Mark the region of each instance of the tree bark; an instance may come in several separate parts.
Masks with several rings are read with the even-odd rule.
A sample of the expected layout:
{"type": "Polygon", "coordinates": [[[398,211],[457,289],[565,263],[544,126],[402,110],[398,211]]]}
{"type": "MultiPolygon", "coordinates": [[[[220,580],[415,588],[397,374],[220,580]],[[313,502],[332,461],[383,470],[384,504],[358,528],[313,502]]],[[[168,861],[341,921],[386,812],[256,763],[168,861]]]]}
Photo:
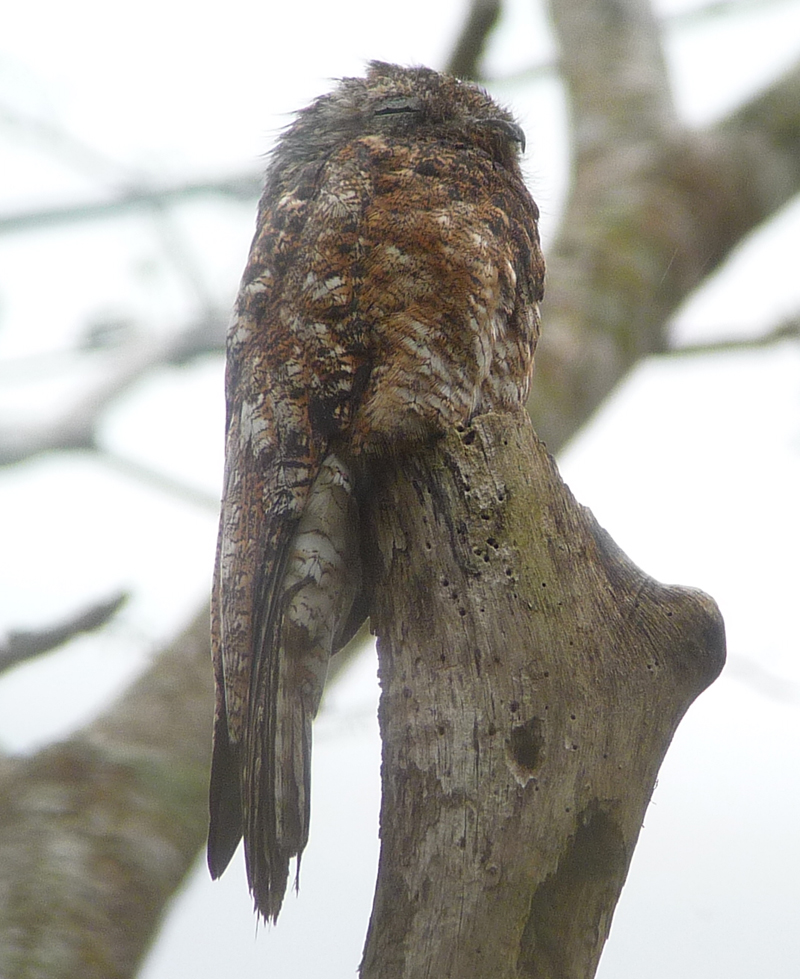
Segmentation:
{"type": "Polygon", "coordinates": [[[372,621],[379,643],[383,751],[380,866],[374,907],[361,969],[362,979],[512,979],[586,979],[594,975],[662,759],[681,718],[696,696],[718,675],[725,657],[723,623],[714,601],[697,590],[660,585],[631,563],[570,493],[525,416],[482,415],[467,430],[445,437],[429,451],[393,461],[376,487],[367,518],[377,546],[370,559],[376,584],[372,621]]]}
{"type": "Polygon", "coordinates": [[[166,901],[176,891],[205,839],[212,708],[212,686],[207,607],[107,713],[69,739],[23,759],[9,760],[0,772],[0,974],[4,979],[128,979],[135,974],[156,930],[166,901]]]}

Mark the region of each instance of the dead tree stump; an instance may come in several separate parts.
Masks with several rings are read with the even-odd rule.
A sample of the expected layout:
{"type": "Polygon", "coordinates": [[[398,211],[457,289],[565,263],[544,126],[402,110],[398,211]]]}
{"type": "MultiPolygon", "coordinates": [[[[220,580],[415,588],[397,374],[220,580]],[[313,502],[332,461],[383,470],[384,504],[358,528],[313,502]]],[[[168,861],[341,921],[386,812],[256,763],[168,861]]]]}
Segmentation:
{"type": "Polygon", "coordinates": [[[380,865],[375,900],[361,971],[362,979],[589,979],[594,975],[663,757],[684,711],[721,671],[725,656],[724,625],[714,600],[694,589],[659,584],[634,565],[571,494],[526,416],[481,415],[470,428],[444,438],[426,452],[395,459],[376,482],[365,514],[375,549],[368,562],[376,586],[371,625],[379,640],[383,751],[380,865]]]}

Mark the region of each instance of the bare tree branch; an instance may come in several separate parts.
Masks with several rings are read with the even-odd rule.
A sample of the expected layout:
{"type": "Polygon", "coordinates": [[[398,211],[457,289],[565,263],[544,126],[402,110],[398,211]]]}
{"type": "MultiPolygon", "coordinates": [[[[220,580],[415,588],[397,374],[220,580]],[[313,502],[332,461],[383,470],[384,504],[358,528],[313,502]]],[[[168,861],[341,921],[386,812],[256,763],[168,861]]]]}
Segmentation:
{"type": "MultiPolygon", "coordinates": [[[[797,0],[713,0],[704,5],[682,10],[671,11],[657,18],[663,28],[679,29],[708,21],[713,18],[720,19],[753,9],[763,9],[793,3],[797,0]]],[[[512,71],[490,76],[483,73],[480,77],[485,81],[501,81],[506,85],[550,75],[558,71],[560,67],[556,59],[535,61],[526,67],[512,71]]]]}
{"type": "Polygon", "coordinates": [[[90,606],[55,626],[40,630],[9,632],[4,643],[0,644],[0,674],[13,666],[61,646],[79,634],[96,630],[105,625],[128,599],[128,592],[119,592],[111,598],[90,606]]]}
{"type": "Polygon", "coordinates": [[[0,767],[0,794],[4,800],[0,828],[0,974],[6,979],[46,976],[50,979],[120,979],[135,975],[166,903],[190,868],[205,837],[208,766],[213,698],[206,608],[189,628],[157,658],[152,667],[99,719],[67,741],[0,767]]]}
{"type": "MultiPolygon", "coordinates": [[[[736,110],[726,119],[700,134],[700,146],[708,142],[712,161],[719,169],[722,189],[730,194],[744,194],[744,201],[737,208],[732,198],[725,202],[732,211],[729,221],[721,227],[727,233],[724,240],[726,256],[734,237],[738,238],[774,213],[800,190],[800,61],[793,69],[762,93],[736,110]]],[[[720,214],[716,223],[723,222],[720,214]]]]}
{"type": "MultiPolygon", "coordinates": [[[[147,173],[111,158],[101,151],[79,139],[52,121],[21,114],[6,106],[0,105],[0,123],[5,123],[37,143],[50,155],[72,167],[119,188],[118,195],[124,197],[150,189],[151,181],[147,173]]],[[[206,282],[206,277],[195,258],[189,244],[178,228],[168,207],[167,198],[160,196],[152,196],[141,204],[149,207],[154,226],[173,265],[207,312],[213,311],[215,305],[206,282]]],[[[63,223],[66,215],[61,211],[54,217],[54,223],[63,223]]]]}
{"type": "Polygon", "coordinates": [[[133,187],[109,199],[32,211],[28,210],[0,216],[0,234],[27,230],[32,228],[77,222],[124,213],[143,208],[149,210],[154,207],[209,196],[219,196],[241,201],[252,201],[259,197],[263,184],[263,171],[233,175],[227,178],[203,181],[181,182],[160,187],[133,187]]]}
{"type": "Polygon", "coordinates": [[[543,316],[546,327],[537,356],[537,371],[529,407],[536,429],[554,452],[582,425],[638,359],[668,348],[668,319],[689,293],[729,255],[741,238],[800,190],[800,67],[723,122],[697,133],[680,127],[671,104],[655,19],[644,0],[551,0],[570,99],[575,152],[572,188],[558,238],[548,257],[548,280],[543,316]]]}
{"type": "Polygon", "coordinates": [[[98,180],[117,180],[123,172],[131,172],[129,167],[112,158],[105,152],[79,138],[50,118],[44,118],[28,112],[20,112],[7,103],[0,103],[0,124],[13,131],[15,136],[35,145],[49,156],[76,171],[98,180]]]}
{"type": "Polygon", "coordinates": [[[800,317],[796,317],[780,324],[773,329],[762,335],[754,337],[725,339],[706,343],[688,344],[674,347],[664,352],[664,356],[691,356],[735,350],[756,349],[770,346],[788,339],[800,339],[800,317]]]}
{"type": "Polygon", "coordinates": [[[662,184],[653,174],[664,151],[680,132],[671,100],[656,20],[646,0],[551,0],[551,10],[560,45],[564,80],[570,97],[572,141],[574,155],[572,188],[558,238],[548,257],[548,278],[543,315],[546,328],[537,356],[537,370],[530,407],[535,427],[554,452],[585,420],[638,358],[662,347],[663,312],[652,295],[681,242],[665,241],[653,230],[650,210],[662,184]]]}
{"type": "Polygon", "coordinates": [[[761,10],[786,4],[788,0],[710,0],[704,4],[672,12],[666,15],[664,19],[666,23],[683,26],[706,22],[711,19],[719,19],[750,10],[761,10]]]}
{"type": "Polygon", "coordinates": [[[141,483],[145,483],[186,503],[217,513],[220,502],[218,493],[211,493],[145,465],[138,461],[124,457],[100,447],[97,451],[97,456],[105,463],[126,476],[134,478],[141,483]]]}
{"type": "Polygon", "coordinates": [[[500,17],[501,9],[500,0],[472,0],[466,22],[455,45],[446,68],[448,73],[464,79],[477,80],[481,78],[480,63],[488,38],[500,17]]]}
{"type": "Polygon", "coordinates": [[[156,367],[183,362],[201,353],[223,349],[225,328],[221,319],[203,319],[182,332],[163,336],[140,336],[123,346],[98,354],[102,359],[102,370],[98,370],[89,389],[71,405],[63,406],[57,418],[38,424],[0,426],[0,466],[12,464],[44,452],[96,448],[96,428],[107,408],[122,394],[156,367]]]}

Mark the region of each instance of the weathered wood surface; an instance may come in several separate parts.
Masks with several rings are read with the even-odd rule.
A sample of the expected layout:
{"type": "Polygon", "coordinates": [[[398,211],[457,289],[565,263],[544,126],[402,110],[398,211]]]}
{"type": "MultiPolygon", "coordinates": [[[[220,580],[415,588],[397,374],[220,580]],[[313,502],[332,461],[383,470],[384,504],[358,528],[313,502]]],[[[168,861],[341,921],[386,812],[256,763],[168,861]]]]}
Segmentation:
{"type": "Polygon", "coordinates": [[[443,439],[428,452],[393,461],[376,485],[368,517],[377,546],[371,560],[376,588],[372,620],[379,644],[383,754],[382,845],[376,899],[362,965],[362,979],[511,979],[589,979],[595,972],[661,762],[683,713],[720,672],[725,656],[724,626],[714,600],[694,589],[661,585],[637,568],[573,497],[527,419],[486,415],[467,430],[443,439]]]}

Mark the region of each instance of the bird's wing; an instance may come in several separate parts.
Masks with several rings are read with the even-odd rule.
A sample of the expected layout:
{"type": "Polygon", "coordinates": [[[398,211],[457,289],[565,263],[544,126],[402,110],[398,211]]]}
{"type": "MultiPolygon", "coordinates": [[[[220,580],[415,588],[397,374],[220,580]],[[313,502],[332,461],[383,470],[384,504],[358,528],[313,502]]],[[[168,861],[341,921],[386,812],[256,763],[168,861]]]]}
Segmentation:
{"type": "Polygon", "coordinates": [[[291,857],[301,852],[307,840],[311,721],[319,702],[328,658],[338,648],[359,584],[359,548],[353,478],[347,463],[330,449],[346,428],[370,364],[356,324],[348,318],[354,285],[349,270],[356,247],[357,222],[342,200],[358,215],[370,191],[363,179],[346,193],[340,166],[329,180],[318,170],[292,193],[266,193],[228,340],[226,466],[212,604],[212,642],[217,694],[210,794],[209,865],[213,877],[222,874],[243,834],[248,876],[258,909],[267,917],[276,917],[282,901],[291,857]]]}
{"type": "MultiPolygon", "coordinates": [[[[254,760],[275,750],[266,740],[265,721],[273,714],[276,691],[270,688],[269,675],[279,663],[284,573],[291,545],[325,448],[309,436],[308,405],[290,400],[283,384],[279,359],[280,336],[269,325],[269,306],[252,304],[244,286],[229,340],[226,386],[227,398],[226,464],[212,599],[212,648],[216,685],[216,706],[210,795],[209,866],[215,878],[226,868],[243,832],[243,807],[249,807],[247,785],[262,772],[251,773],[254,760]]],[[[250,295],[259,294],[250,282],[250,295]]]]}

